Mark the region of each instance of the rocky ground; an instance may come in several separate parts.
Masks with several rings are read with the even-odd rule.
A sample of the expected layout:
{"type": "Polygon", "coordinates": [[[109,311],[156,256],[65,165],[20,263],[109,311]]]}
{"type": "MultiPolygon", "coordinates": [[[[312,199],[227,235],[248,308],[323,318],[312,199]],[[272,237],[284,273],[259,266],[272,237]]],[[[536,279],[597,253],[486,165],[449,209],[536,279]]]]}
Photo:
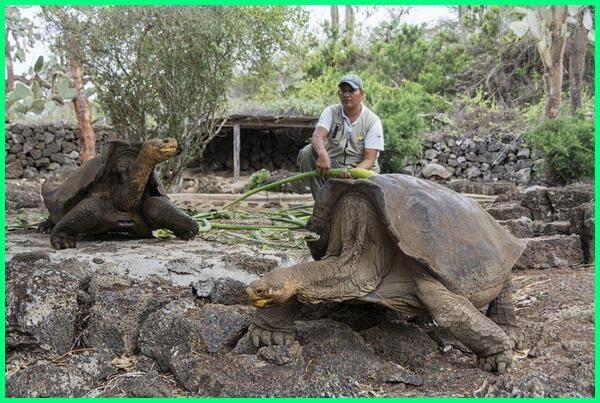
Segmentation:
{"type": "Polygon", "coordinates": [[[577,196],[562,198],[547,190],[534,190],[544,203],[520,191],[508,194],[487,208],[506,226],[524,238],[532,239],[529,255],[513,273],[514,296],[518,317],[527,339],[525,350],[516,353],[513,369],[506,375],[489,374],[476,368],[474,355],[425,317],[408,318],[373,305],[331,304],[304,307],[296,323],[298,341],[291,346],[254,348],[245,334],[256,309],[248,304],[244,291],[245,285],[275,267],[310,259],[306,250],[266,250],[244,245],[224,245],[197,239],[188,242],[168,239],[140,240],[113,238],[80,241],[77,250],[51,250],[48,237],[27,227],[43,216],[34,182],[7,184],[6,285],[6,386],[7,396],[464,396],[594,396],[594,270],[588,259],[593,247],[589,243],[590,224],[588,192],[569,191],[577,196]],[[568,218],[565,205],[574,212],[568,218]]]}

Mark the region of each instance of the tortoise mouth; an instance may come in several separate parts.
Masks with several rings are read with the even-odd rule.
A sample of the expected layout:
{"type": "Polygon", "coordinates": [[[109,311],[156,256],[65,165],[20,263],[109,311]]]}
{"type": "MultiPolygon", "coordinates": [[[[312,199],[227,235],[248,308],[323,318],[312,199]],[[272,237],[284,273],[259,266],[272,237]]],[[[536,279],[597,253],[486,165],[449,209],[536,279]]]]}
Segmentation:
{"type": "Polygon", "coordinates": [[[163,147],[162,146],[159,150],[159,153],[166,156],[172,156],[176,154],[178,150],[176,145],[167,145],[163,147]]]}
{"type": "Polygon", "coordinates": [[[261,308],[270,306],[274,305],[274,299],[265,295],[264,291],[260,290],[256,290],[251,287],[247,287],[246,291],[250,299],[255,306],[261,308]]]}
{"type": "Polygon", "coordinates": [[[274,306],[275,304],[273,299],[261,299],[257,300],[254,300],[253,302],[254,306],[259,307],[257,308],[262,308],[274,306]]]}

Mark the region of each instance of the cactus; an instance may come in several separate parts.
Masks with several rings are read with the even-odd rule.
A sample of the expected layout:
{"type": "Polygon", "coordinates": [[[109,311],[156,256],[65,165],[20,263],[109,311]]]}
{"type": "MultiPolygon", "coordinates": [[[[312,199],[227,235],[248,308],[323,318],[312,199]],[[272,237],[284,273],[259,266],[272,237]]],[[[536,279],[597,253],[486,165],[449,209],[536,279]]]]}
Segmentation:
{"type": "Polygon", "coordinates": [[[557,117],[560,111],[563,69],[563,58],[569,32],[569,24],[578,25],[577,20],[573,17],[579,15],[582,19],[583,29],[587,30],[587,38],[593,41],[593,18],[589,7],[581,6],[540,6],[536,7],[516,7],[515,11],[525,15],[521,20],[510,23],[509,27],[520,38],[529,32],[537,41],[537,48],[542,60],[545,70],[543,78],[545,87],[546,103],[545,110],[547,118],[553,119],[557,117]]]}
{"type": "MultiPolygon", "coordinates": [[[[29,87],[21,82],[17,82],[14,90],[6,94],[5,102],[7,111],[17,113],[23,113],[32,112],[38,114],[45,112],[54,110],[57,105],[63,105],[65,101],[73,101],[77,95],[77,91],[73,87],[72,79],[62,71],[50,71],[44,62],[43,56],[40,56],[30,71],[31,78],[29,87]],[[43,78],[43,74],[51,77],[51,83],[49,83],[43,78]]],[[[85,89],[85,95],[88,97],[95,93],[95,87],[85,89]]]]}
{"type": "Polygon", "coordinates": [[[564,37],[568,35],[568,24],[576,24],[575,17],[584,7],[583,25],[588,31],[588,37],[591,42],[594,42],[593,17],[591,11],[583,6],[541,6],[537,7],[516,7],[516,11],[526,15],[520,20],[509,24],[510,29],[520,38],[529,32],[538,41],[537,47],[545,67],[549,68],[552,64],[551,58],[552,32],[552,25],[557,23],[560,27],[560,36],[564,37]]]}

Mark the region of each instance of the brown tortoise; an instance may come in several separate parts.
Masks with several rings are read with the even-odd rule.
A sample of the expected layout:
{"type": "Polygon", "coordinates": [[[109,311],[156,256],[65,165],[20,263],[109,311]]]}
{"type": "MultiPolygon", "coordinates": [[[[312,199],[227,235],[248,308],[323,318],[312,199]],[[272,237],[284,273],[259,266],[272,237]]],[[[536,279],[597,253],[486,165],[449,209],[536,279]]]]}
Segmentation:
{"type": "Polygon", "coordinates": [[[292,341],[293,316],[297,302],[312,303],[353,300],[375,303],[409,314],[429,314],[439,327],[446,328],[477,355],[479,368],[503,373],[512,362],[512,348],[521,347],[523,335],[516,326],[516,319],[512,302],[511,269],[525,248],[524,243],[511,235],[474,201],[435,183],[400,174],[375,175],[367,180],[329,180],[318,198],[308,228],[321,235],[319,240],[308,243],[314,261],[274,270],[249,286],[247,291],[256,306],[262,307],[250,332],[255,345],[286,344],[292,341]],[[487,316],[479,311],[487,304],[487,316]]]}
{"type": "Polygon", "coordinates": [[[169,159],[177,153],[177,140],[169,138],[130,143],[118,140],[107,143],[101,155],[85,162],[58,188],[45,183],[42,189],[44,202],[49,211],[49,218],[40,224],[38,228],[39,232],[51,233],[51,244],[58,249],[76,247],[76,241],[80,235],[113,232],[129,233],[139,237],[152,237],[152,230],[163,228],[171,230],[178,238],[189,239],[197,235],[199,231],[198,224],[170,202],[157,174],[154,170],[156,164],[169,159]]]}

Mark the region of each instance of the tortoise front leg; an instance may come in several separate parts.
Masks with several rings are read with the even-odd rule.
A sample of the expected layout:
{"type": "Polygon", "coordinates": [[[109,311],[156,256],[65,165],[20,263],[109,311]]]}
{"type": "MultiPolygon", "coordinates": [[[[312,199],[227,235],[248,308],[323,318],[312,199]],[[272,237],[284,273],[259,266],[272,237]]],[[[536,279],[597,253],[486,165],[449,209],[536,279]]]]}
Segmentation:
{"type": "Polygon", "coordinates": [[[43,221],[38,224],[37,232],[40,233],[49,234],[51,233],[53,228],[54,228],[54,224],[49,216],[47,219],[43,221]]]}
{"type": "Polygon", "coordinates": [[[258,309],[248,331],[255,347],[274,345],[286,345],[293,343],[295,330],[294,320],[301,308],[301,305],[296,298],[292,298],[281,305],[271,307],[258,309]]]}
{"type": "Polygon", "coordinates": [[[425,306],[434,320],[440,327],[445,328],[455,337],[473,351],[478,356],[478,365],[482,370],[504,373],[512,361],[512,350],[508,336],[499,326],[476,309],[466,298],[451,292],[442,284],[430,276],[424,275],[415,277],[417,296],[425,306]]]}
{"type": "Polygon", "coordinates": [[[504,284],[500,294],[489,304],[486,315],[506,332],[511,342],[511,347],[521,350],[524,346],[524,334],[518,326],[514,306],[512,299],[512,282],[510,277],[504,284]]]}
{"type": "Polygon", "coordinates": [[[102,214],[105,208],[104,204],[99,199],[85,199],[78,203],[75,207],[59,220],[52,230],[50,240],[52,245],[55,249],[76,248],[76,241],[80,235],[89,232],[99,226],[102,222],[102,214]]]}
{"type": "Polygon", "coordinates": [[[195,237],[199,232],[199,227],[198,223],[170,202],[169,198],[163,197],[149,197],[144,201],[142,211],[150,226],[153,230],[158,229],[166,229],[170,230],[179,238],[187,240],[195,237]]]}

